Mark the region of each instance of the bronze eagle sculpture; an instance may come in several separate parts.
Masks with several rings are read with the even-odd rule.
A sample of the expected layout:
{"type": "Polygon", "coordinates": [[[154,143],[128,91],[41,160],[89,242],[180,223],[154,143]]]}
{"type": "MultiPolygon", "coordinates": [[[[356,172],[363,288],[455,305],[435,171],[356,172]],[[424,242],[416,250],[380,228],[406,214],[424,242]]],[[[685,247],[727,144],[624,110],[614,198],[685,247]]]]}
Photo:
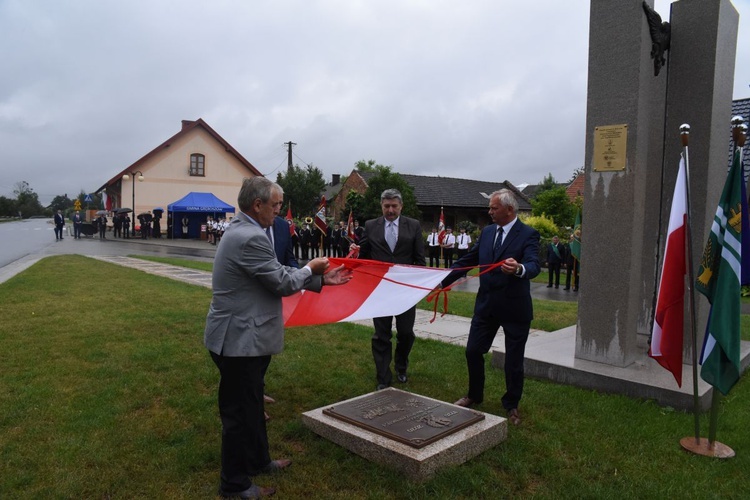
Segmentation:
{"type": "Polygon", "coordinates": [[[671,27],[669,22],[662,22],[661,16],[644,1],[642,3],[649,27],[652,44],[651,56],[654,61],[654,75],[658,77],[661,67],[666,64],[666,60],[664,56],[664,52],[670,49],[671,27]]]}

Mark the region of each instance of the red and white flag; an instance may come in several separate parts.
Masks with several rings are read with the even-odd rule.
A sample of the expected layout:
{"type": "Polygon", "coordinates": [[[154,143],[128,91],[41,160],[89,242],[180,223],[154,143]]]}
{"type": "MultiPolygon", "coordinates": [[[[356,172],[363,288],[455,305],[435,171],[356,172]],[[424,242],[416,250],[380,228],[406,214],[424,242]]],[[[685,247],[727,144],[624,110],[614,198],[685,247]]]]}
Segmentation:
{"type": "Polygon", "coordinates": [[[673,374],[680,388],[682,382],[685,278],[686,270],[686,258],[687,192],[685,160],[681,157],[671,208],[667,237],[659,287],[649,355],[673,374]]]}
{"type": "Polygon", "coordinates": [[[350,212],[348,219],[347,226],[346,225],[347,236],[351,242],[355,242],[356,240],[354,229],[353,216],[351,209],[350,212]]]}
{"type": "Polygon", "coordinates": [[[325,287],[318,293],[302,291],[283,299],[283,311],[284,321],[286,327],[323,324],[364,319],[401,314],[415,305],[438,285],[452,270],[404,265],[369,260],[330,258],[331,269],[343,264],[354,273],[351,281],[345,285],[325,287]]]}
{"type": "Polygon", "coordinates": [[[444,217],[443,209],[441,206],[441,211],[439,220],[438,229],[438,239],[440,244],[442,245],[445,237],[446,232],[445,228],[444,217]]]}
{"type": "Polygon", "coordinates": [[[327,231],[326,212],[326,199],[324,195],[321,200],[321,204],[318,210],[315,215],[314,223],[321,231],[325,235],[327,231]]]}

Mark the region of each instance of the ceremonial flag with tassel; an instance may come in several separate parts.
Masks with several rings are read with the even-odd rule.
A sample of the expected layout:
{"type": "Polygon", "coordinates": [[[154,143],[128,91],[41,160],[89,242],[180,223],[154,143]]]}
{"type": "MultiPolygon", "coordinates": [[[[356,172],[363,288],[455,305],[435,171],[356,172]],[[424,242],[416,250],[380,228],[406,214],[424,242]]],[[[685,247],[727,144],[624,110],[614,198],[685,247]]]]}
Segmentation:
{"type": "Polygon", "coordinates": [[[326,199],[324,195],[321,200],[320,206],[315,216],[314,223],[321,231],[324,235],[327,233],[326,210],[326,199]]]}
{"type": "Polygon", "coordinates": [[[441,246],[443,242],[445,237],[446,232],[445,228],[444,217],[443,209],[441,206],[441,211],[439,220],[438,229],[438,239],[441,246]]]}

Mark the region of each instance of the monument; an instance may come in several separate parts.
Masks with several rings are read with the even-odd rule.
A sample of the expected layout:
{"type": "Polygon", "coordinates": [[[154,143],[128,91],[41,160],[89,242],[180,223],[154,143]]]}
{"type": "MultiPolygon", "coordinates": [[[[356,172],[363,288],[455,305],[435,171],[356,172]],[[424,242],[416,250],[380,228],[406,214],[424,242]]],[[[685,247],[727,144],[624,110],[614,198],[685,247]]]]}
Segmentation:
{"type": "Polygon", "coordinates": [[[302,420],[305,425],[319,435],[373,462],[396,469],[411,479],[420,481],[430,478],[439,468],[461,464],[505,440],[507,436],[507,419],[469,409],[393,388],[389,388],[303,413],[302,420]]]}
{"type": "MultiPolygon", "coordinates": [[[[552,342],[536,351],[534,340],[528,341],[526,373],[592,389],[651,399],[683,409],[693,408],[691,368],[682,370],[684,382],[679,389],[671,376],[647,356],[659,269],[681,148],[679,129],[682,123],[690,124],[690,176],[693,256],[701,254],[728,169],[734,67],[739,15],[729,0],[680,0],[672,3],[667,26],[653,10],[653,1],[629,0],[593,0],[590,5],[589,70],[586,130],[584,203],[578,321],[575,328],[555,346],[557,357],[538,352],[544,349],[551,350],[552,342]],[[560,361],[560,352],[570,353],[570,357],[560,361]],[[573,336],[574,349],[567,346],[573,336]]],[[[708,313],[707,302],[700,300],[696,327],[701,337],[708,313]]],[[[700,381],[700,407],[708,408],[710,386],[700,381]]],[[[690,341],[685,341],[684,361],[691,362],[690,341]]],[[[493,364],[502,365],[503,353],[493,353],[493,364]]],[[[747,357],[750,347],[743,347],[743,358],[747,357]]]]}

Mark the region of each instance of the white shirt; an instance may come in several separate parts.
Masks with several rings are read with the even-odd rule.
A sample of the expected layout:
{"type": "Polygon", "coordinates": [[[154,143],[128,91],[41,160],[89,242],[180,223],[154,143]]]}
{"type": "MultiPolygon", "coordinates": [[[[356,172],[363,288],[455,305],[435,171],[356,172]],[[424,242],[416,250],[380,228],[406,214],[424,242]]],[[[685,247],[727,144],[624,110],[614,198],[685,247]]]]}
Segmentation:
{"type": "Polygon", "coordinates": [[[429,246],[439,246],[439,236],[437,232],[430,234],[427,239],[429,246]]]}
{"type": "Polygon", "coordinates": [[[469,235],[465,233],[461,233],[456,237],[458,245],[457,248],[460,249],[468,249],[472,241],[470,235],[469,235]]]}
{"type": "Polygon", "coordinates": [[[455,243],[455,236],[451,233],[446,233],[443,242],[443,247],[447,248],[451,248],[454,247],[455,243]]]}

